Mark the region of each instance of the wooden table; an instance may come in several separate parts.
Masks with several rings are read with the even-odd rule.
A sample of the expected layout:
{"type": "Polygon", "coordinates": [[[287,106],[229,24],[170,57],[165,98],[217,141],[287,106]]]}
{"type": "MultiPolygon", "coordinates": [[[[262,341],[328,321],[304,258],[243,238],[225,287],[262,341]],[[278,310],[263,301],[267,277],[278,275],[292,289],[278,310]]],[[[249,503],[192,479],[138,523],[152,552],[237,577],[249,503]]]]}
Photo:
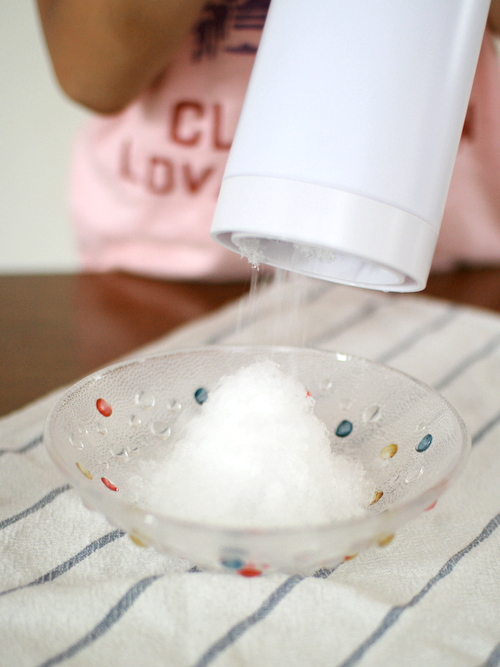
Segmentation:
{"type": "MultiPolygon", "coordinates": [[[[16,409],[58,387],[72,382],[136,348],[156,339],[181,325],[204,315],[247,292],[248,284],[207,284],[160,281],[126,274],[108,274],[0,276],[0,416],[16,409]]],[[[500,312],[500,269],[487,269],[432,276],[424,293],[453,301],[487,308],[500,312]]]]}

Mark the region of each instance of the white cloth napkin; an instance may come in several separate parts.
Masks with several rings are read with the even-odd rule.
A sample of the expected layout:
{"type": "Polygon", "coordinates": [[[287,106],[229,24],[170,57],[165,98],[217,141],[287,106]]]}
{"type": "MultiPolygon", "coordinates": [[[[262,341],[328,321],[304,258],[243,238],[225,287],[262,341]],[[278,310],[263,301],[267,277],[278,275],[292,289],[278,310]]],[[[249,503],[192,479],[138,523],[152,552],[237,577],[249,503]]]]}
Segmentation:
{"type": "MultiPolygon", "coordinates": [[[[100,515],[87,509],[50,460],[43,444],[42,433],[48,411],[61,392],[57,392],[0,421],[0,667],[135,665],[179,667],[226,666],[289,667],[320,666],[491,667],[500,663],[500,318],[496,314],[413,295],[392,296],[313,282],[302,300],[302,317],[308,324],[307,345],[361,355],[401,369],[436,387],[460,411],[472,435],[473,449],[466,471],[433,508],[400,530],[390,546],[365,552],[329,573],[322,571],[306,578],[276,574],[251,579],[201,572],[190,563],[138,547],[100,515]]],[[[236,303],[137,352],[141,354],[194,345],[232,342],[241,309],[236,303]]],[[[283,304],[270,289],[252,309],[240,338],[266,343],[277,310],[282,309],[283,330],[294,331],[283,304]]]]}

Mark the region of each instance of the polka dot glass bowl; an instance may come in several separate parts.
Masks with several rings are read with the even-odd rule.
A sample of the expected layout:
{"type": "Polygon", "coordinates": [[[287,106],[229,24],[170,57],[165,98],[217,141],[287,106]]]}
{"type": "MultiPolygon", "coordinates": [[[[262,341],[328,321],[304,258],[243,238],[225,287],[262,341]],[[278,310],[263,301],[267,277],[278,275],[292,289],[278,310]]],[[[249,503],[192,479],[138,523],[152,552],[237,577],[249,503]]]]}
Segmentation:
{"type": "Polygon", "coordinates": [[[45,441],[52,457],[89,508],[102,512],[110,522],[128,532],[136,544],[156,547],[159,551],[183,557],[204,568],[252,576],[272,571],[307,574],[351,558],[364,549],[388,545],[399,527],[433,505],[465,465],[471,445],[464,423],[453,407],[435,390],[396,370],[354,356],[300,348],[259,347],[213,347],[177,351],[117,364],[93,374],[71,387],[53,408],[46,424],[45,441]],[[282,370],[296,376],[315,399],[314,413],[328,425],[333,449],[361,462],[376,485],[376,492],[363,517],[349,522],[291,528],[239,529],[206,524],[181,521],[136,503],[132,490],[138,483],[138,463],[153,460],[175,444],[187,419],[201,409],[217,380],[257,360],[273,359],[282,370]]]}

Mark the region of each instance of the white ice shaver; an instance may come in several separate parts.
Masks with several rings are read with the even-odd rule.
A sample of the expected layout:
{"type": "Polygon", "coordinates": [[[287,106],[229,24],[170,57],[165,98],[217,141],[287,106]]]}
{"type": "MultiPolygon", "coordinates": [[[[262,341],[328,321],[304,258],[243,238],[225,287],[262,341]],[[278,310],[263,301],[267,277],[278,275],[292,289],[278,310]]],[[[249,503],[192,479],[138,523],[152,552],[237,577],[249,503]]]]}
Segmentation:
{"type": "Polygon", "coordinates": [[[408,292],[423,289],[428,277],[468,103],[489,8],[488,0],[272,0],[221,188],[211,232],[213,238],[257,264],[261,262],[330,281],[387,291],[408,292]]]}

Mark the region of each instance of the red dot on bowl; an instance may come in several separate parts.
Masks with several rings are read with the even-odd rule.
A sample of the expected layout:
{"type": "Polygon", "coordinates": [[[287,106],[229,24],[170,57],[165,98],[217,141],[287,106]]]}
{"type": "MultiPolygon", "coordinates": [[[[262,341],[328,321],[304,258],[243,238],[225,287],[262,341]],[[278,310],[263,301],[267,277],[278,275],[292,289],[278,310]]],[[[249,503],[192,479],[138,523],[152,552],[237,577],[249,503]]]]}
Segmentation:
{"type": "Polygon", "coordinates": [[[242,575],[240,576],[251,577],[260,576],[262,573],[262,571],[257,569],[254,567],[250,565],[248,565],[238,570],[238,574],[242,575]]]}
{"type": "Polygon", "coordinates": [[[104,477],[102,477],[101,480],[106,487],[111,490],[116,492],[117,490],[118,492],[118,487],[117,487],[108,479],[104,477]]]}
{"type": "Polygon", "coordinates": [[[96,407],[99,412],[105,417],[109,417],[112,413],[112,409],[110,405],[102,398],[98,398],[96,402],[96,407]]]}
{"type": "Polygon", "coordinates": [[[429,511],[433,509],[436,505],[437,504],[437,500],[435,500],[432,504],[427,507],[424,511],[429,511]]]}

